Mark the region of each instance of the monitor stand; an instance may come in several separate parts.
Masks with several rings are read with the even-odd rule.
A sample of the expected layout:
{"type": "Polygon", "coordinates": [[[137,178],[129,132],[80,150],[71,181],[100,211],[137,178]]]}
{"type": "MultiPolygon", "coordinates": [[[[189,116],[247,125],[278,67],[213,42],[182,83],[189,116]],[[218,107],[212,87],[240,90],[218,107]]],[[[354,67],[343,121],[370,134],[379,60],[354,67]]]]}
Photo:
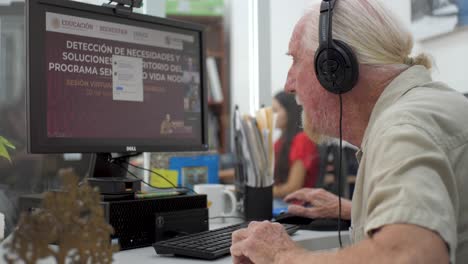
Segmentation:
{"type": "Polygon", "coordinates": [[[117,199],[123,198],[134,197],[135,193],[141,190],[141,180],[136,178],[130,178],[126,177],[127,173],[129,158],[129,154],[119,154],[115,157],[110,153],[97,153],[92,155],[94,156],[90,169],[90,176],[87,180],[90,185],[98,188],[100,193],[105,197],[109,198],[113,197],[117,199]]]}

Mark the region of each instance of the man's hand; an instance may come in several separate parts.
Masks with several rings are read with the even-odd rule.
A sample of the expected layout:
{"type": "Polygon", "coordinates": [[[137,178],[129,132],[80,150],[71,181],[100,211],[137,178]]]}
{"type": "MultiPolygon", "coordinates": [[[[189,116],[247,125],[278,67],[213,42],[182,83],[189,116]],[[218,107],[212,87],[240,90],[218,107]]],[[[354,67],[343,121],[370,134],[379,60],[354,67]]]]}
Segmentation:
{"type": "MultiPolygon", "coordinates": [[[[295,204],[288,207],[288,213],[310,218],[338,218],[339,210],[339,203],[338,196],[322,189],[303,188],[285,197],[285,202],[295,204]]],[[[342,206],[342,219],[347,219],[348,221],[351,217],[351,201],[341,198],[342,206]]]]}
{"type": "Polygon", "coordinates": [[[300,252],[305,251],[298,247],[291,239],[284,229],[283,226],[277,223],[271,223],[267,221],[262,222],[251,222],[247,228],[236,231],[232,235],[232,245],[230,249],[234,264],[246,264],[253,263],[260,264],[264,263],[268,264],[278,262],[278,259],[287,252],[289,254],[292,252],[300,252]]]}

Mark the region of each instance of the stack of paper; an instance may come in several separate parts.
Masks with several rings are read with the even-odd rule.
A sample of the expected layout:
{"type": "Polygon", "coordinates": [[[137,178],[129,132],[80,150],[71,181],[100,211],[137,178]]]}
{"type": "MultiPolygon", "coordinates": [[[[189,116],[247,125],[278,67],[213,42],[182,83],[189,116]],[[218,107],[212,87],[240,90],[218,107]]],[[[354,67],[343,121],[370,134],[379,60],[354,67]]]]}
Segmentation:
{"type": "Polygon", "coordinates": [[[274,162],[273,164],[274,159],[273,136],[272,132],[274,127],[273,124],[273,113],[271,107],[264,107],[257,111],[256,115],[256,119],[258,128],[261,133],[264,146],[266,154],[267,154],[268,162],[270,170],[270,174],[273,175],[274,167],[274,162]]]}
{"type": "Polygon", "coordinates": [[[267,187],[273,184],[272,168],[273,152],[273,147],[271,134],[272,129],[271,112],[271,108],[263,108],[257,112],[256,118],[246,115],[241,115],[237,109],[234,114],[235,141],[236,153],[240,160],[240,165],[238,173],[238,184],[245,185],[252,187],[267,187]]]}

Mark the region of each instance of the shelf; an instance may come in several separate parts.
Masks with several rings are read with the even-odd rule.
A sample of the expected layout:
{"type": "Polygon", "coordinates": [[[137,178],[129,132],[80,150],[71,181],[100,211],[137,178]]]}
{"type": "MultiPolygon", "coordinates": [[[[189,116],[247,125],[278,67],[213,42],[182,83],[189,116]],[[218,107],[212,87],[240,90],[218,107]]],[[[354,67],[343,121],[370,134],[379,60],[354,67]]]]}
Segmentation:
{"type": "Polygon", "coordinates": [[[168,15],[167,18],[178,20],[200,24],[205,27],[204,33],[205,43],[205,53],[206,57],[211,57],[215,59],[218,72],[221,84],[222,94],[224,100],[220,102],[208,101],[208,109],[210,113],[214,115],[215,125],[219,128],[216,134],[218,142],[217,151],[223,153],[230,150],[228,146],[229,140],[230,111],[229,64],[229,52],[226,48],[225,29],[224,16],[207,16],[185,15],[168,15]]]}

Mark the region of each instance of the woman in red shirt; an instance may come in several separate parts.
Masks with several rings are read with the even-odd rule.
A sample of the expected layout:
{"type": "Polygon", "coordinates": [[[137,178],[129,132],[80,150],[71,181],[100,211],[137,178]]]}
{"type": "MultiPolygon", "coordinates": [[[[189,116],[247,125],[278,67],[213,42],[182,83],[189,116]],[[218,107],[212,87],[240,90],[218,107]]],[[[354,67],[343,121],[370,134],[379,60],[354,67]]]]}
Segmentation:
{"type": "Polygon", "coordinates": [[[273,112],[276,114],[276,128],[281,129],[281,137],[274,143],[275,159],[275,167],[274,174],[275,184],[273,190],[273,194],[275,198],[281,198],[303,187],[314,187],[316,182],[319,168],[319,158],[318,149],[315,143],[310,140],[302,130],[301,123],[301,115],[302,109],[296,102],[294,95],[283,92],[280,92],[274,97],[272,105],[273,112]]]}

